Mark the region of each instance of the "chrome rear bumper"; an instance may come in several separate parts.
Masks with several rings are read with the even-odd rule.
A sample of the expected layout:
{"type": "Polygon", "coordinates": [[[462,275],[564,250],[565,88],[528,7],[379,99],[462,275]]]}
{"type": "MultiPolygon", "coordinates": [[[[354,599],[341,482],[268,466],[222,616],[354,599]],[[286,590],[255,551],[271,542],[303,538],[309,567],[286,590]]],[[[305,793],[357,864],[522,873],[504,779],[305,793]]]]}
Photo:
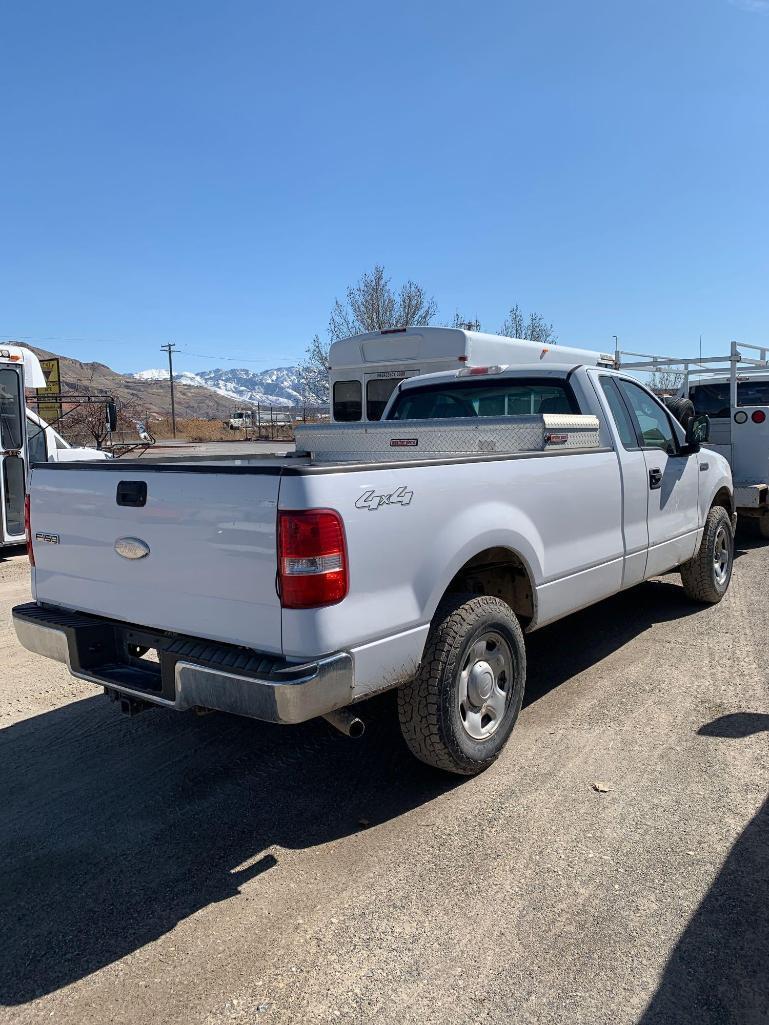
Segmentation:
{"type": "Polygon", "coordinates": [[[197,708],[211,709],[276,723],[296,724],[346,706],[352,701],[353,663],[350,653],[333,654],[305,664],[295,664],[276,657],[220,644],[153,632],[140,627],[31,603],[13,608],[13,622],[19,642],[28,650],[65,664],[73,676],[104,687],[108,691],[129,698],[181,711],[197,708]],[[140,644],[158,650],[159,663],[149,663],[129,654],[129,645],[140,644]]]}

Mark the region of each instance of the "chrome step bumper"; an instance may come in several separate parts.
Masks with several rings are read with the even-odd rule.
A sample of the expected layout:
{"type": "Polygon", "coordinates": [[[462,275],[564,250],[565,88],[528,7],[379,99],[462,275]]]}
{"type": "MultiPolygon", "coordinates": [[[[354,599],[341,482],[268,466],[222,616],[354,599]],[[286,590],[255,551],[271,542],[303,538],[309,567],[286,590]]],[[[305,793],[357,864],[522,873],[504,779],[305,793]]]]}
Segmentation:
{"type": "Polygon", "coordinates": [[[295,664],[274,656],[224,644],[155,631],[146,628],[71,611],[29,603],[12,609],[13,624],[19,641],[28,650],[65,664],[72,675],[125,697],[182,711],[197,708],[211,709],[276,723],[299,723],[346,706],[352,702],[353,662],[350,653],[336,653],[305,664],[295,664]],[[158,663],[146,661],[132,653],[138,646],[157,650],[158,663]]]}

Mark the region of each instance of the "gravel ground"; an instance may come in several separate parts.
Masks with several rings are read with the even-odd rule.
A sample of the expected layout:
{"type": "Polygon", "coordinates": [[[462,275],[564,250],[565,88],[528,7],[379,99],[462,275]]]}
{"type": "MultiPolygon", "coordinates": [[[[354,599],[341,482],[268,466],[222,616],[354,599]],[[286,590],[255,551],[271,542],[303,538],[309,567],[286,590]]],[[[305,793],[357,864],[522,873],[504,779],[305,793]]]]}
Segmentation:
{"type": "Polygon", "coordinates": [[[453,1023],[706,1025],[769,1022],[769,705],[767,644],[769,547],[742,541],[731,590],[720,606],[702,609],[688,603],[674,576],[651,582],[529,637],[530,678],[526,702],[513,739],[495,768],[473,781],[446,778],[409,759],[393,726],[391,695],[369,704],[370,729],[357,743],[335,734],[323,722],[285,729],[216,714],[199,718],[156,710],[129,721],[88,685],[71,680],[61,667],[22,651],[8,626],[8,608],[28,596],[26,559],[0,559],[0,905],[3,909],[0,1022],[111,1023],[453,1023]]]}

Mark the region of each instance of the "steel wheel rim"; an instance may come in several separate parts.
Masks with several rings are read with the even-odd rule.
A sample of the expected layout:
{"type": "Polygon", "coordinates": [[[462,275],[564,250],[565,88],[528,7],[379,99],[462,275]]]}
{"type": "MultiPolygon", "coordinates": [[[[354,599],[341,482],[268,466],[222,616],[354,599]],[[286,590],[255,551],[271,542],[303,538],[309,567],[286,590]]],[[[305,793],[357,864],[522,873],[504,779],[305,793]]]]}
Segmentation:
{"type": "Polygon", "coordinates": [[[713,564],[715,581],[721,587],[726,581],[728,576],[730,561],[730,545],[726,529],[723,525],[718,528],[715,538],[713,564]]]}
{"type": "Polygon", "coordinates": [[[503,719],[512,695],[514,678],[514,660],[510,645],[498,631],[490,630],[480,635],[468,649],[459,677],[458,706],[460,720],[466,733],[474,740],[484,740],[494,735],[503,719]]]}

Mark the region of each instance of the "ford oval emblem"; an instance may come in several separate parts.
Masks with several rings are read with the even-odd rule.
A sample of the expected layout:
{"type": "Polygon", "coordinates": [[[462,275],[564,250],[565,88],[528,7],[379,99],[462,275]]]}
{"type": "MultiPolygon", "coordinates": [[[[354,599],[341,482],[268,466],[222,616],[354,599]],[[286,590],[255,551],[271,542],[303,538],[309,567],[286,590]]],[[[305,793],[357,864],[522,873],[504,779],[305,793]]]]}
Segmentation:
{"type": "Polygon", "coordinates": [[[131,560],[137,560],[145,557],[150,554],[150,549],[148,545],[140,539],[131,537],[124,537],[117,540],[114,545],[114,549],[119,556],[131,560]]]}

